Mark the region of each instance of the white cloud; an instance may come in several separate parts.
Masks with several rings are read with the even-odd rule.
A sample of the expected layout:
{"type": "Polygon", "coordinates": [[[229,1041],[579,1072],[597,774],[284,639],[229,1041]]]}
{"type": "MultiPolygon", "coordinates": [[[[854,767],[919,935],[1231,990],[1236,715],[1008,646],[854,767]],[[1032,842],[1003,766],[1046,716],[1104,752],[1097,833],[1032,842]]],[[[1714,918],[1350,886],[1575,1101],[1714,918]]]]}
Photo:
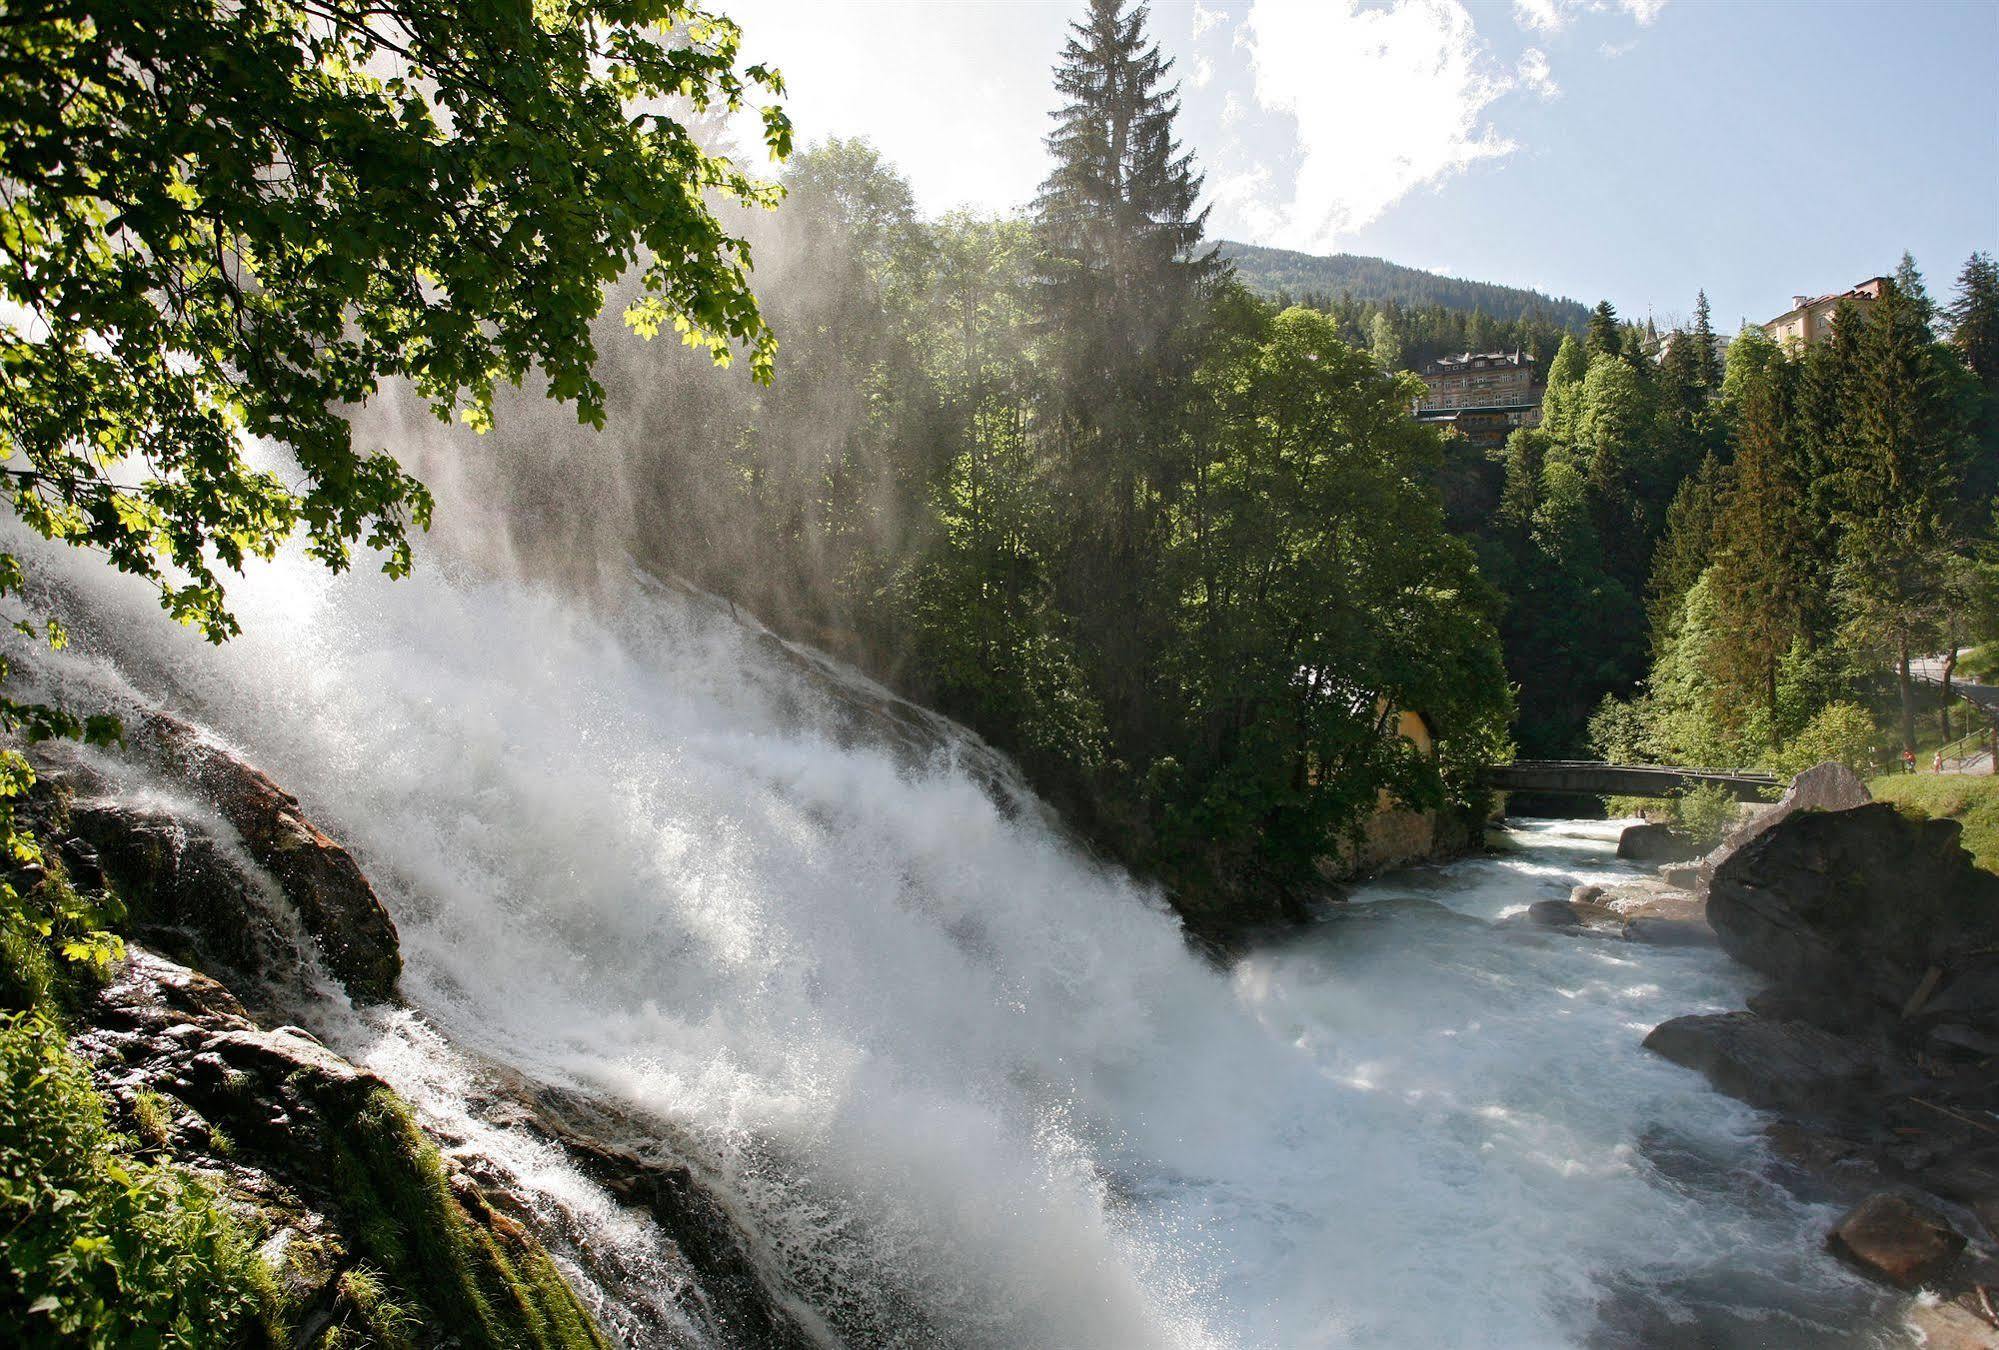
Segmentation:
{"type": "Polygon", "coordinates": [[[1513,8],[1515,19],[1521,26],[1550,34],[1558,32],[1567,25],[1575,0],[1515,0],[1513,8]]]}
{"type": "Polygon", "coordinates": [[[1559,33],[1567,27],[1576,15],[1585,11],[1599,13],[1617,9],[1643,26],[1650,25],[1665,7],[1669,0],[1613,0],[1569,0],[1514,0],[1513,11],[1516,22],[1522,27],[1549,34],[1559,33]]]}
{"type": "Polygon", "coordinates": [[[1188,83],[1195,89],[1205,88],[1212,80],[1214,73],[1213,63],[1206,57],[1197,54],[1192,59],[1188,83]]]}
{"type": "Polygon", "coordinates": [[[1507,73],[1495,70],[1472,20],[1458,0],[1395,0],[1384,8],[1358,10],[1359,0],[1255,0],[1243,26],[1250,39],[1256,101],[1269,111],[1288,113],[1297,123],[1300,156],[1291,201],[1267,204],[1280,222],[1276,236],[1295,247],[1321,248],[1375,220],[1395,202],[1419,186],[1441,182],[1480,160],[1504,156],[1516,147],[1482,117],[1487,106],[1514,85],[1507,73]]]}
{"type": "Polygon", "coordinates": [[[1199,38],[1214,28],[1227,22],[1227,15],[1219,10],[1211,10],[1204,7],[1199,0],[1195,0],[1192,11],[1192,32],[1194,37],[1199,38]]]}
{"type": "Polygon", "coordinates": [[[1545,101],[1560,97],[1561,89],[1552,77],[1551,67],[1546,53],[1537,48],[1527,48],[1522,54],[1517,66],[1517,77],[1521,86],[1536,93],[1545,101]]]}

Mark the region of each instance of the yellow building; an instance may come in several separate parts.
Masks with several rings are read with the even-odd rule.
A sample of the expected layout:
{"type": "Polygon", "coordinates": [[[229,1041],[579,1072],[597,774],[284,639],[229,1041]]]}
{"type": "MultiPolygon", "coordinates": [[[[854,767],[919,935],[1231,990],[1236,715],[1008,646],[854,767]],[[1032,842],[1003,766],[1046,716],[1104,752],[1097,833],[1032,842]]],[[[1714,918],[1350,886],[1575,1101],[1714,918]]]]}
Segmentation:
{"type": "Polygon", "coordinates": [[[1813,298],[1794,296],[1794,305],[1790,310],[1763,325],[1763,331],[1779,344],[1795,348],[1809,347],[1823,340],[1832,330],[1835,312],[1840,303],[1847,301],[1863,312],[1879,299],[1889,279],[1885,277],[1874,277],[1860,283],[1846,292],[1828,294],[1813,298]]]}

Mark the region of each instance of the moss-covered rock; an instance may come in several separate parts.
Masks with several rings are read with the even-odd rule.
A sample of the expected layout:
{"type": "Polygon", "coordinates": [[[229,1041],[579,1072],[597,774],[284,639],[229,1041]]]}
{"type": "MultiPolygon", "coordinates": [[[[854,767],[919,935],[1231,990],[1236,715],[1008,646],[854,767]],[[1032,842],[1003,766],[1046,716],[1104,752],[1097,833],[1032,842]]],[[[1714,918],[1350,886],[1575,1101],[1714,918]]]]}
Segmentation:
{"type": "Polygon", "coordinates": [[[564,1350],[605,1345],[591,1315],[532,1234],[495,1208],[471,1178],[454,1174],[390,1087],[293,1027],[267,1031],[255,1025],[229,992],[214,981],[144,949],[138,948],[86,1008],[74,1045],[128,1120],[165,1137],[163,1151],[205,1176],[251,1220],[274,1276],[273,1332],[282,1343],[333,1333],[330,1343],[488,1346],[510,1350],[564,1350]]]}

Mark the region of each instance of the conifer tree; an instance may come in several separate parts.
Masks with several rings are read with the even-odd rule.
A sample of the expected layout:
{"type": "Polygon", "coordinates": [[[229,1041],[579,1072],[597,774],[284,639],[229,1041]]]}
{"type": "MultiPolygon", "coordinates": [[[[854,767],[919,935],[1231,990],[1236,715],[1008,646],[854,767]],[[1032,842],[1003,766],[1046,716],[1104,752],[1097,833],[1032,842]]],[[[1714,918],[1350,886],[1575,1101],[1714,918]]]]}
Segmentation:
{"type": "Polygon", "coordinates": [[[1999,268],[1989,253],[1977,252],[1968,259],[1959,276],[1956,296],[1946,312],[1952,345],[1988,392],[1999,393],[1999,268]]]}
{"type": "Polygon", "coordinates": [[[1693,323],[1688,331],[1692,349],[1693,372],[1698,385],[1710,398],[1719,392],[1723,375],[1722,364],[1717,350],[1716,337],[1712,326],[1710,305],[1703,288],[1697,294],[1693,323]]]}
{"type": "Polygon", "coordinates": [[[1893,276],[1895,288],[1917,320],[1926,338],[1936,315],[1936,307],[1928,292],[1920,272],[1911,253],[1905,250],[1898,263],[1893,276]]]}
{"type": "Polygon", "coordinates": [[[1376,364],[1387,372],[1402,369],[1402,344],[1386,311],[1377,311],[1370,324],[1369,346],[1376,364]]]}
{"type": "Polygon", "coordinates": [[[1802,459],[1797,450],[1790,404],[1793,369],[1786,363],[1771,368],[1745,391],[1738,426],[1738,447],[1717,506],[1712,590],[1716,612],[1715,632],[1707,647],[1717,681],[1733,690],[1739,702],[1761,701],[1769,747],[1776,749],[1783,730],[1778,708],[1778,665],[1801,635],[1809,605],[1810,532],[1804,517],[1802,459]]]}
{"type": "Polygon", "coordinates": [[[1090,0],[1087,14],[1073,26],[1053,79],[1063,101],[1047,143],[1056,163],[1034,204],[1043,257],[1042,286],[1057,375],[1053,425],[1068,512],[1060,590],[1073,614],[1114,734],[1132,730],[1151,669],[1144,656],[1159,640],[1150,588],[1156,568],[1160,503],[1180,471],[1175,425],[1193,358],[1198,312],[1224,268],[1212,247],[1202,250],[1205,212],[1195,210],[1202,179],[1174,136],[1178,90],[1166,82],[1171,66],[1146,34],[1148,7],[1123,0],[1090,0]]]}
{"type": "Polygon", "coordinates": [[[1543,399],[1543,426],[1557,443],[1567,445],[1573,436],[1575,419],[1580,406],[1582,385],[1588,369],[1588,358],[1582,345],[1571,335],[1564,337],[1549,367],[1543,399]]]}
{"type": "Polygon", "coordinates": [[[1585,344],[1586,355],[1592,358],[1602,354],[1616,355],[1622,351],[1623,343],[1621,330],[1615,307],[1607,299],[1599,302],[1592,312],[1588,325],[1585,344]]]}
{"type": "Polygon", "coordinates": [[[1693,475],[1681,483],[1667,511],[1665,525],[1652,560],[1647,601],[1655,659],[1666,650],[1674,637],[1687,593],[1709,565],[1714,555],[1719,488],[1724,475],[1722,460],[1710,453],[1693,475]]]}
{"type": "Polygon", "coordinates": [[[1904,746],[1914,747],[1915,708],[1909,661],[1936,637],[1949,598],[1963,446],[1961,407],[1946,358],[1930,339],[1922,304],[1891,284],[1869,314],[1859,343],[1860,371],[1851,388],[1853,420],[1838,472],[1842,511],[1838,574],[1848,633],[1866,646],[1894,654],[1897,670],[1904,746]]]}
{"type": "Polygon", "coordinates": [[[1203,179],[1173,135],[1179,107],[1177,87],[1164,84],[1172,66],[1146,34],[1148,7],[1125,0],[1090,0],[1087,18],[1074,24],[1055,74],[1055,87],[1065,100],[1047,143],[1056,163],[1034,205],[1048,260],[1046,278],[1055,311],[1070,324],[1095,318],[1121,349],[1147,354],[1174,331],[1204,286],[1222,270],[1214,248],[1202,249],[1206,212],[1194,210],[1203,179]]]}

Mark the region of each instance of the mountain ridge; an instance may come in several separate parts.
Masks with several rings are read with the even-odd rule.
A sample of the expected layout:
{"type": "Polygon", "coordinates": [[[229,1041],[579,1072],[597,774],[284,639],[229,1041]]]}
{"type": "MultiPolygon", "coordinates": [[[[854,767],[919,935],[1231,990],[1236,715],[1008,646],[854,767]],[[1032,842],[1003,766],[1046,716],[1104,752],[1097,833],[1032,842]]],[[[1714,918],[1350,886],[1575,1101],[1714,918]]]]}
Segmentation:
{"type": "Polygon", "coordinates": [[[1220,255],[1232,263],[1248,288],[1276,298],[1346,297],[1365,303],[1393,303],[1404,309],[1439,305],[1448,310],[1469,312],[1477,309],[1498,321],[1538,317],[1580,333],[1588,321],[1589,307],[1571,298],[1551,296],[1531,288],[1447,276],[1376,257],[1346,253],[1319,255],[1227,240],[1218,241],[1220,255]]]}

